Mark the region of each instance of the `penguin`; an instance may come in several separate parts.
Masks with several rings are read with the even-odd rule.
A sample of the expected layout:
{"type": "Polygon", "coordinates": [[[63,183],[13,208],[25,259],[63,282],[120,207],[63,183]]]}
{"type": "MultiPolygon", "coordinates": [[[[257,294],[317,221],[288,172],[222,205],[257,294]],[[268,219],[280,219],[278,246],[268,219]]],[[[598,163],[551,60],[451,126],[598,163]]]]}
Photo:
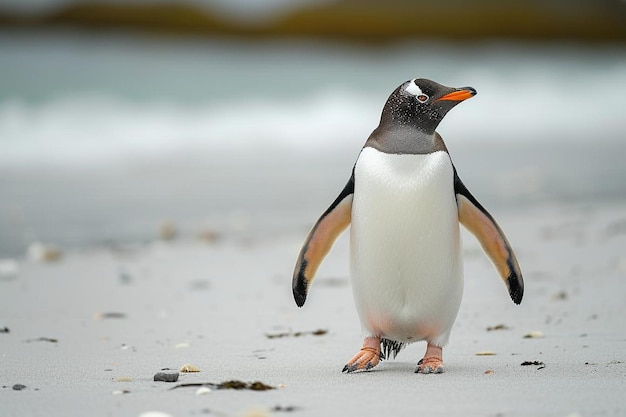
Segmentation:
{"type": "Polygon", "coordinates": [[[470,192],[460,179],[443,139],[436,131],[440,122],[453,107],[477,94],[473,87],[451,88],[427,79],[416,78],[403,83],[393,91],[384,105],[379,124],[367,139],[358,156],[347,184],[314,225],[305,240],[297,259],[292,280],[293,295],[297,306],[303,307],[318,268],[340,234],[350,226],[350,274],[353,296],[364,336],[362,348],[344,366],[342,372],[367,371],[376,366],[382,359],[393,357],[410,342],[426,341],[426,352],[415,368],[416,373],[440,373],[444,371],[442,349],[447,343],[460,306],[464,285],[460,228],[460,223],[475,236],[505,284],[513,303],[520,304],[523,296],[524,284],[520,267],[509,241],[493,217],[470,192]]]}

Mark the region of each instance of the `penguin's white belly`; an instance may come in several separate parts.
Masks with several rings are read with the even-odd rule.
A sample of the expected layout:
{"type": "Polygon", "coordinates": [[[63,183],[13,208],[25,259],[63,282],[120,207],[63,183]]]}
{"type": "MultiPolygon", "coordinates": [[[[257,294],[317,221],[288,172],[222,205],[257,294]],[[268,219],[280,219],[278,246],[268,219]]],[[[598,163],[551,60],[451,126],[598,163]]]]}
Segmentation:
{"type": "Polygon", "coordinates": [[[443,151],[423,155],[387,154],[366,146],[362,151],[355,166],[355,186],[352,210],[351,239],[351,274],[354,297],[364,330],[368,334],[402,342],[425,340],[441,346],[446,343],[461,302],[463,282],[458,214],[453,185],[453,166],[447,153],[443,151]]]}

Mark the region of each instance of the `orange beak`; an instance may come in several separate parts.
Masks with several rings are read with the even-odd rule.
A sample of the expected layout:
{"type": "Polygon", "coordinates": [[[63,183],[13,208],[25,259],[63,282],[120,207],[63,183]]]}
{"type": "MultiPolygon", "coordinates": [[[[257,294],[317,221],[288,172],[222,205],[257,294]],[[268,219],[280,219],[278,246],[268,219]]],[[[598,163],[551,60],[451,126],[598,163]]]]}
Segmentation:
{"type": "Polygon", "coordinates": [[[462,101],[470,98],[477,94],[476,90],[471,87],[465,87],[447,94],[435,100],[436,101],[442,101],[446,100],[453,101],[462,101]]]}

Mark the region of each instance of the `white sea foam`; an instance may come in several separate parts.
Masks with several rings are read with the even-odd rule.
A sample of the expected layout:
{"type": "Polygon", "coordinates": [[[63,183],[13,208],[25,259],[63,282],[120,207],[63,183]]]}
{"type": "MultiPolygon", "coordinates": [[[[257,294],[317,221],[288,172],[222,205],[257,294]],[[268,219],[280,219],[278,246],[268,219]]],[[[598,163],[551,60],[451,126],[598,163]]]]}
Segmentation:
{"type": "Polygon", "coordinates": [[[238,150],[256,152],[278,148],[289,150],[303,150],[320,149],[326,146],[340,147],[348,146],[357,147],[375,126],[379,110],[375,102],[348,95],[323,94],[297,103],[291,102],[244,100],[224,105],[212,103],[190,105],[172,102],[152,102],[140,104],[108,97],[96,96],[73,97],[34,105],[18,101],[0,101],[0,164],[87,163],[126,157],[157,156],[168,153],[200,150],[217,151],[229,151],[238,150]]]}

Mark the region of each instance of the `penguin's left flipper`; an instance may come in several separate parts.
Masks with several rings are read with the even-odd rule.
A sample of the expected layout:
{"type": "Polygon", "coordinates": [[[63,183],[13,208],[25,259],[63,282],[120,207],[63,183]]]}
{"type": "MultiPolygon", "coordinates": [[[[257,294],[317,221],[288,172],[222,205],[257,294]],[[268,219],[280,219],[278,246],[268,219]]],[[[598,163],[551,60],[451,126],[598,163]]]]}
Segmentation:
{"type": "Polygon", "coordinates": [[[351,217],[354,188],[354,172],[347,184],[339,195],[326,211],[322,214],[309,233],[302,247],[295,266],[292,283],[292,288],[295,301],[299,307],[303,306],[306,300],[308,290],[314,278],[316,271],[338,237],[348,226],[351,222],[351,217]]]}
{"type": "Polygon", "coordinates": [[[459,220],[479,241],[483,249],[493,263],[507,287],[511,298],[516,304],[520,304],[523,296],[524,284],[520,268],[515,255],[505,235],[489,212],[478,202],[468,190],[455,172],[454,185],[458,209],[459,220]]]}

